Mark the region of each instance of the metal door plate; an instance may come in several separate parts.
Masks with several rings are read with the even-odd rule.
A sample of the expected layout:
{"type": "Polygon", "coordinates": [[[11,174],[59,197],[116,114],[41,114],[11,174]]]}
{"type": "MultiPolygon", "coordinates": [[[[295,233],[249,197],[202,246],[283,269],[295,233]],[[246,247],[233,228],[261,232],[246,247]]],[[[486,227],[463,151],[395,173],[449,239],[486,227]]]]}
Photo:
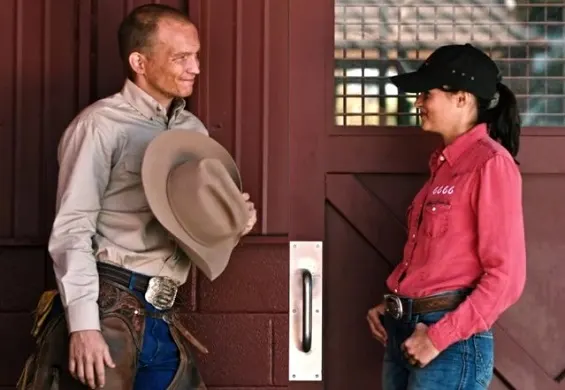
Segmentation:
{"type": "Polygon", "coordinates": [[[291,241],[289,251],[290,255],[289,264],[289,381],[322,381],[322,319],[323,243],[319,241],[291,241]],[[305,320],[303,310],[303,286],[305,285],[303,275],[304,271],[309,271],[311,278],[311,346],[308,352],[303,351],[302,337],[305,320]]]}

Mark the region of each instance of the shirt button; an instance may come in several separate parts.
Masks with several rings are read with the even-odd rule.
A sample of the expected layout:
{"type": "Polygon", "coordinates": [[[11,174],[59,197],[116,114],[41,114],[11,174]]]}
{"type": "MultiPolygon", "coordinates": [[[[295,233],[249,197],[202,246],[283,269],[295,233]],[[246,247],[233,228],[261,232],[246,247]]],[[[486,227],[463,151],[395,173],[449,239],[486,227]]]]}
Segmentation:
{"type": "Polygon", "coordinates": [[[436,207],[432,207],[431,211],[432,209],[432,211],[436,211],[436,207]]]}
{"type": "Polygon", "coordinates": [[[445,159],[445,158],[442,154],[439,158],[439,160],[443,162],[445,159]]]}
{"type": "Polygon", "coordinates": [[[415,234],[412,234],[412,235],[413,240],[416,236],[415,234]]]}
{"type": "Polygon", "coordinates": [[[398,289],[395,289],[394,292],[397,293],[398,293],[398,289]]]}

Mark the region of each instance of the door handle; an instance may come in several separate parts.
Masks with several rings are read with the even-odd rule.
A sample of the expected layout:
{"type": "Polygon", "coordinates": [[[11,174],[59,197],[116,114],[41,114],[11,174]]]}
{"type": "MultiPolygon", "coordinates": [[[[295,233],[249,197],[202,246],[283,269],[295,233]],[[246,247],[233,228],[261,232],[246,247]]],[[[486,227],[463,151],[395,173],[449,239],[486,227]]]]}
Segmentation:
{"type": "Polygon", "coordinates": [[[302,274],[303,286],[303,309],[302,346],[302,351],[306,353],[310,352],[311,348],[312,340],[312,273],[308,270],[303,270],[302,274]]]}
{"type": "Polygon", "coordinates": [[[289,246],[289,322],[289,381],[322,381],[322,354],[323,346],[322,333],[323,318],[322,314],[323,302],[323,243],[319,241],[290,241],[289,246]]]}

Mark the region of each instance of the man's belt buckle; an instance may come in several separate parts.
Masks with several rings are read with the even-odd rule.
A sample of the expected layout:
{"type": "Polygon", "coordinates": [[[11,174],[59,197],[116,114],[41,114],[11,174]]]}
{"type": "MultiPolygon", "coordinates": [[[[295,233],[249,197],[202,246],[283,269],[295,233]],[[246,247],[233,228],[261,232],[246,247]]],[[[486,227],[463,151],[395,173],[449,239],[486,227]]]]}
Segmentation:
{"type": "Polygon", "coordinates": [[[149,279],[148,287],[145,293],[145,299],[156,308],[160,310],[166,310],[171,308],[175,301],[178,290],[178,284],[172,279],[167,277],[157,276],[149,279]]]}
{"type": "Polygon", "coordinates": [[[385,294],[384,296],[385,300],[385,304],[387,312],[395,319],[398,320],[402,318],[403,314],[403,308],[401,299],[397,296],[392,294],[385,294]]]}

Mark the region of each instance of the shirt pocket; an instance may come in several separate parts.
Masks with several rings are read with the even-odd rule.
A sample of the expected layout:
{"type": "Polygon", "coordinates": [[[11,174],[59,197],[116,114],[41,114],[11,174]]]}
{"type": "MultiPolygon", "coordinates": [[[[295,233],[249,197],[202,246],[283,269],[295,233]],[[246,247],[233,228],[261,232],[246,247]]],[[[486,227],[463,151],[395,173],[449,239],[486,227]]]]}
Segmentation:
{"type": "Polygon", "coordinates": [[[123,169],[120,175],[120,201],[127,205],[127,208],[132,211],[144,211],[148,209],[148,204],[144,192],[141,177],[142,156],[137,154],[129,154],[124,156],[123,165],[123,169]]]}
{"type": "Polygon", "coordinates": [[[141,169],[143,157],[141,155],[135,154],[127,154],[124,158],[124,168],[125,170],[128,174],[140,176],[141,174],[141,169]]]}
{"type": "Polygon", "coordinates": [[[425,235],[431,238],[439,238],[445,235],[449,226],[449,220],[451,209],[451,204],[442,202],[429,202],[424,205],[422,224],[422,228],[425,235]]]}

